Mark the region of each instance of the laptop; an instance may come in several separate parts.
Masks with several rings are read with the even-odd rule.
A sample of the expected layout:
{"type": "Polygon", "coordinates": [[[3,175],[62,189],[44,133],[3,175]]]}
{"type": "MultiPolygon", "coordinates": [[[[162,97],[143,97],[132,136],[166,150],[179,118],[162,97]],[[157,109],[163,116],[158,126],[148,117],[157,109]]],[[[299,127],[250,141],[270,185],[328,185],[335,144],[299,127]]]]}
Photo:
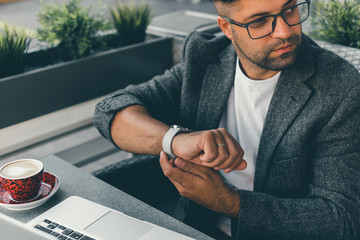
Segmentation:
{"type": "Polygon", "coordinates": [[[58,239],[71,240],[77,239],[84,240],[117,240],[121,239],[130,240],[187,240],[194,239],[189,237],[168,229],[159,226],[154,224],[131,217],[120,212],[89,200],[76,196],[71,196],[32,220],[26,224],[27,226],[49,235],[54,236],[58,239]]]}
{"type": "Polygon", "coordinates": [[[53,239],[55,238],[47,234],[25,225],[25,224],[10,217],[0,213],[0,233],[1,239],[22,240],[48,240],[53,239]]]}

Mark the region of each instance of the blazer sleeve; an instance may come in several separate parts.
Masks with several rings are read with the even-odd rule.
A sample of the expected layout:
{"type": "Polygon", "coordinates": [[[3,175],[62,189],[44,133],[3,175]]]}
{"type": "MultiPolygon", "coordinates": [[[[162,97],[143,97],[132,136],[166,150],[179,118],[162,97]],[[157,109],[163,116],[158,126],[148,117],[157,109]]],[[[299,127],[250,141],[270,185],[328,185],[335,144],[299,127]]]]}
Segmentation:
{"type": "Polygon", "coordinates": [[[310,160],[312,171],[312,177],[306,197],[290,198],[279,197],[266,193],[246,191],[240,190],[241,200],[239,218],[233,220],[232,235],[234,239],[303,239],[351,240],[360,239],[360,120],[360,87],[356,86],[340,104],[336,111],[319,133],[316,140],[317,145],[312,147],[314,151],[310,160]]]}
{"type": "Polygon", "coordinates": [[[118,111],[126,107],[133,105],[141,105],[145,107],[153,117],[165,122],[169,122],[178,115],[179,102],[182,82],[182,65],[179,64],[168,70],[162,75],[157,76],[147,82],[137,85],[131,85],[125,88],[112,93],[96,105],[93,121],[95,126],[104,137],[111,141],[112,141],[110,131],[112,121],[118,111]]]}

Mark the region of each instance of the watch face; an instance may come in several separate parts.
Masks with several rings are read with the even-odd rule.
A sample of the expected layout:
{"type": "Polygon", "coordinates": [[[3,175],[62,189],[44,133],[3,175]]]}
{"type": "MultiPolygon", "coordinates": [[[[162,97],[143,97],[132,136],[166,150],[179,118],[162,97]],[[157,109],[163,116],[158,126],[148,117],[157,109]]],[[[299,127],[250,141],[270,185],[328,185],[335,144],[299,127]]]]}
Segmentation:
{"type": "Polygon", "coordinates": [[[179,125],[172,125],[171,128],[176,129],[180,129],[180,132],[191,132],[191,130],[187,128],[185,128],[179,125]]]}

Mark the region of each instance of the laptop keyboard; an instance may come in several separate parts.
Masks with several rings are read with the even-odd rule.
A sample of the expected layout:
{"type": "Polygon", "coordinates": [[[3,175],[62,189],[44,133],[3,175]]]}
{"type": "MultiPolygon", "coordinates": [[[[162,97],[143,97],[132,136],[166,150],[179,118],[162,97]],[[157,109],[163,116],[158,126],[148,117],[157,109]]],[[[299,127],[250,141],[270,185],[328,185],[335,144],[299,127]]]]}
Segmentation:
{"type": "Polygon", "coordinates": [[[45,219],[40,223],[33,227],[35,228],[56,237],[57,239],[64,240],[96,240],[79,232],[78,232],[52,221],[48,219],[45,219]]]}

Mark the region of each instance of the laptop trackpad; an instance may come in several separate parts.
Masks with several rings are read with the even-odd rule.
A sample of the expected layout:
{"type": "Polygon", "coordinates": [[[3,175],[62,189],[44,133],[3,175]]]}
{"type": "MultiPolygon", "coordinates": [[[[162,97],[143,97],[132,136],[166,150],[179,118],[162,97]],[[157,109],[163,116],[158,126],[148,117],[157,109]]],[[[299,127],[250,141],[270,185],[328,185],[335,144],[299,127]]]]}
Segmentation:
{"type": "Polygon", "coordinates": [[[129,240],[137,240],[151,229],[154,227],[147,224],[115,212],[110,211],[93,223],[84,229],[87,231],[103,238],[110,240],[126,239],[129,240]]]}

